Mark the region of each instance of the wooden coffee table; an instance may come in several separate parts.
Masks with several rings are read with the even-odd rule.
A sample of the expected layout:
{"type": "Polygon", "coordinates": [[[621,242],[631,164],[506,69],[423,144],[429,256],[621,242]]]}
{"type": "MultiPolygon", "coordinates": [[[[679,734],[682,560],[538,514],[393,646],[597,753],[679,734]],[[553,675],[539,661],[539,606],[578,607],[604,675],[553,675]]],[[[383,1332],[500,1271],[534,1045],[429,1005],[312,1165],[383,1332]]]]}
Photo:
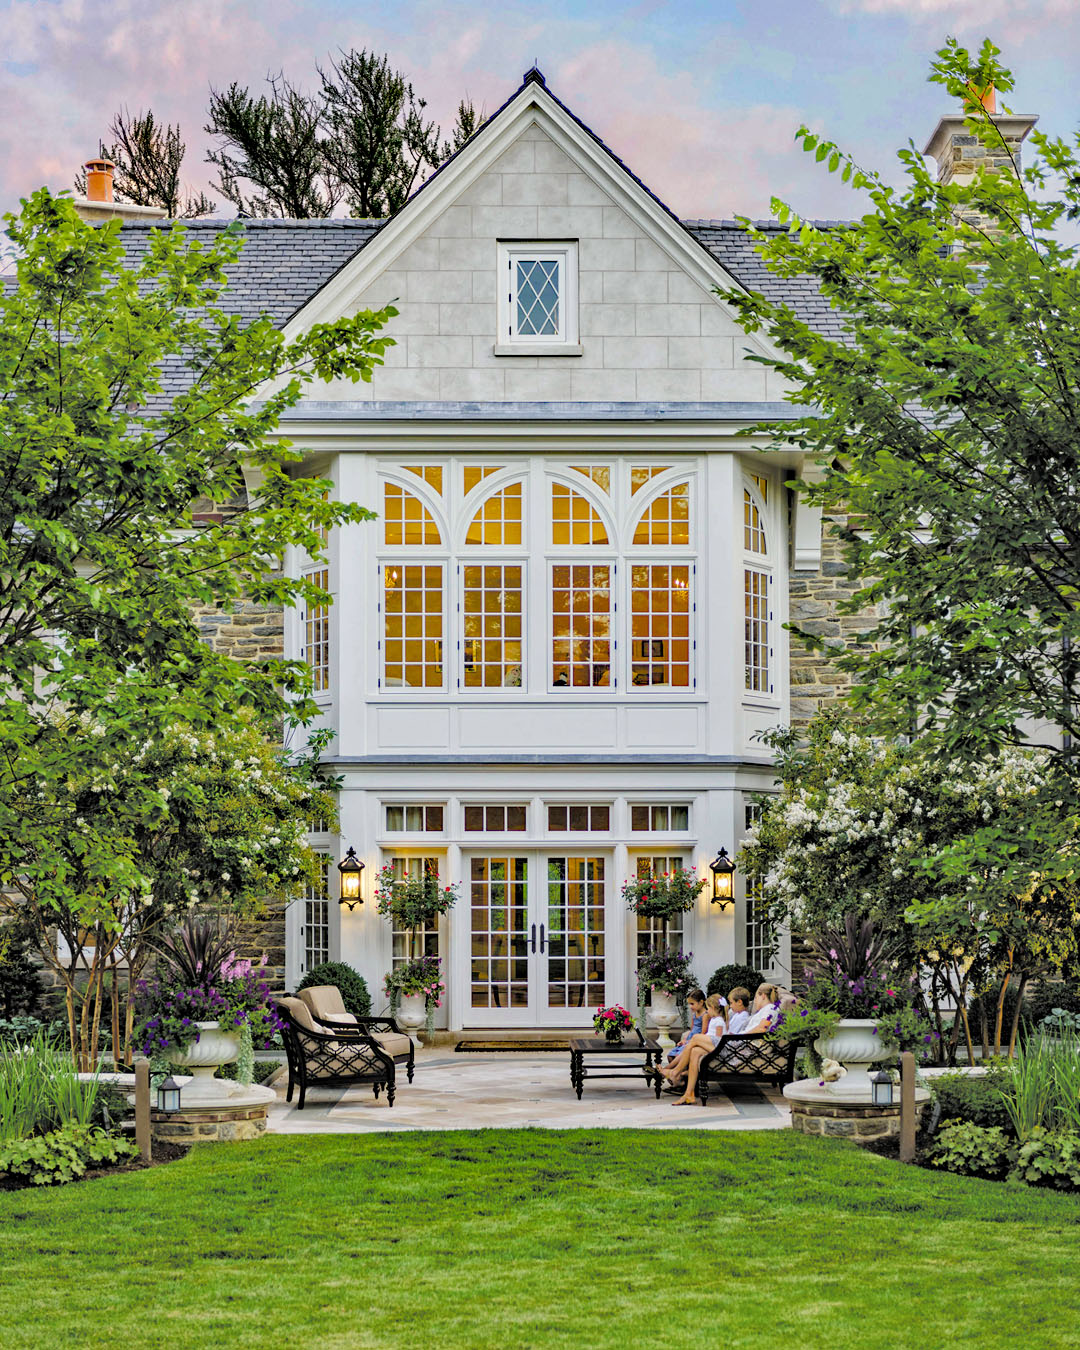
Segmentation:
{"type": "Polygon", "coordinates": [[[660,1062],[663,1050],[655,1039],[643,1037],[638,1031],[633,1036],[612,1044],[602,1037],[570,1039],[570,1083],[581,1100],[585,1078],[632,1078],[654,1087],[656,1098],[660,1097],[662,1080],[655,1068],[660,1062]]]}

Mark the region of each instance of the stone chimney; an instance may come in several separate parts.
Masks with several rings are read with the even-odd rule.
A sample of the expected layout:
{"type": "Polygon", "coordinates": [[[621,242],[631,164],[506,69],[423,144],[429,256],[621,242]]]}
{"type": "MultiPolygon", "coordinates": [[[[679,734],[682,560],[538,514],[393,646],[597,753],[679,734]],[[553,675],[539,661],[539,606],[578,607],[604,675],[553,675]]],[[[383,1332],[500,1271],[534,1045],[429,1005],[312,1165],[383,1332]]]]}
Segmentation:
{"type": "Polygon", "coordinates": [[[1022,144],[1038,120],[1037,115],[1021,114],[997,114],[995,88],[991,84],[985,90],[971,90],[971,107],[979,103],[992,118],[1001,138],[992,137],[987,145],[967,129],[964,112],[943,115],[923,152],[924,156],[933,156],[938,166],[938,179],[943,185],[955,181],[962,185],[977,169],[986,168],[995,171],[1003,169],[1020,169],[1022,144]]]}
{"type": "Polygon", "coordinates": [[[78,214],[85,222],[96,223],[117,219],[126,220],[148,220],[164,218],[166,211],[160,207],[138,205],[114,201],[113,182],[115,164],[102,156],[86,162],[87,196],[75,197],[72,202],[78,214]]]}

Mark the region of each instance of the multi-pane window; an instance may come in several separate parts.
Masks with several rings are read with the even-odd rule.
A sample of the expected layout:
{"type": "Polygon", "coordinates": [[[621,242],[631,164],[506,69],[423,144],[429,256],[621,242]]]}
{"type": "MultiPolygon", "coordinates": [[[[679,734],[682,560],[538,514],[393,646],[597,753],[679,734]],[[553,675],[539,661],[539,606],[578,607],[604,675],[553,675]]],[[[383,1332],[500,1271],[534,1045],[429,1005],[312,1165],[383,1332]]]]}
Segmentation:
{"type": "Polygon", "coordinates": [[[547,1007],[554,1008],[596,1009],[604,1005],[606,968],[604,899],[605,895],[605,859],[598,857],[549,857],[547,883],[547,1007]]]}
{"type": "Polygon", "coordinates": [[[769,587],[770,579],[767,573],[755,568],[744,568],[745,644],[745,687],[748,692],[771,693],[769,650],[769,587]]]}
{"type": "Polygon", "coordinates": [[[384,679],[387,687],[438,688],[443,687],[443,651],[444,629],[443,569],[440,565],[388,564],[384,568],[384,679]]]}
{"type": "Polygon", "coordinates": [[[520,857],[475,857],[470,860],[469,895],[471,920],[470,979],[470,1003],[473,1008],[526,1008],[529,1002],[528,898],[528,860],[520,857]]]}
{"type": "Polygon", "coordinates": [[[587,498],[561,483],[553,483],[552,488],[552,541],[555,546],[576,545],[607,545],[609,541],[606,529],[599,515],[587,498]]]}
{"type": "Polygon", "coordinates": [[[403,805],[387,805],[385,809],[386,828],[387,832],[432,833],[442,832],[444,828],[444,805],[405,804],[403,805]]]}
{"type": "MultiPolygon", "coordinates": [[[[756,969],[766,972],[770,967],[777,950],[776,931],[768,920],[764,897],[764,879],[759,875],[748,875],[746,879],[745,924],[745,941],[746,963],[756,969]]],[[[745,809],[745,822],[748,832],[760,817],[762,808],[758,803],[747,803],[745,809]]]]}
{"type": "MultiPolygon", "coordinates": [[[[324,692],[329,689],[330,661],[329,620],[329,606],[324,604],[305,603],[302,613],[302,656],[310,669],[314,693],[324,692]]],[[[329,590],[329,570],[324,568],[305,573],[305,580],[324,591],[329,590]]]]}
{"type": "Polygon", "coordinates": [[[767,478],[758,474],[751,474],[750,477],[760,494],[762,502],[767,504],[769,495],[769,482],[767,478]]]}
{"type": "Polygon", "coordinates": [[[500,244],[500,267],[504,281],[499,294],[499,343],[522,344],[555,350],[578,342],[577,289],[577,244],[571,241],[567,242],[500,244]]]}
{"type": "Polygon", "coordinates": [[[766,553],[766,542],[764,526],[758,506],[748,489],[744,489],[744,549],[748,552],[760,554],[766,553]]]}
{"type": "Polygon", "coordinates": [[[463,683],[466,688],[520,687],[523,682],[523,566],[519,564],[468,566],[462,567],[462,631],[463,683]]]}
{"type": "Polygon", "coordinates": [[[317,877],[307,885],[304,896],[303,974],[330,959],[329,893],[330,858],[326,855],[319,854],[317,877]]]}
{"type": "MultiPolygon", "coordinates": [[[[683,940],[683,918],[681,914],[666,920],[666,928],[663,920],[652,917],[637,915],[636,949],[639,956],[663,946],[665,939],[668,947],[681,948],[683,940]]],[[[685,860],[679,855],[650,855],[637,857],[635,864],[636,877],[640,879],[650,876],[660,877],[665,873],[685,866],[685,860]]]]}
{"type": "Polygon", "coordinates": [[[403,465],[402,467],[408,472],[412,473],[430,486],[441,497],[443,493],[443,467],[439,465],[403,465]]]}
{"type": "Polygon", "coordinates": [[[636,832],[659,832],[663,833],[686,831],[689,827],[689,807],[685,805],[653,804],[635,804],[630,806],[631,831],[636,832]]]}
{"type": "MultiPolygon", "coordinates": [[[[392,928],[392,965],[396,967],[422,955],[439,955],[438,920],[432,924],[414,932],[400,928],[394,922],[392,928]],[[412,947],[410,952],[410,938],[412,947]]],[[[438,859],[434,857],[394,857],[390,859],[395,881],[420,880],[428,876],[438,876],[438,859]]]]}
{"type": "Polygon", "coordinates": [[[643,513],[636,528],[633,538],[634,545],[653,546],[684,546],[690,543],[689,507],[690,485],[686,482],[676,484],[667,492],[656,498],[643,513]]]}
{"type": "Polygon", "coordinates": [[[525,832],[527,825],[527,807],[522,805],[480,804],[469,804],[464,807],[464,828],[466,832],[525,832]]]}
{"type": "Polygon", "coordinates": [[[492,495],[485,500],[469,525],[466,537],[466,545],[516,546],[522,543],[523,485],[519,482],[510,484],[501,491],[492,495]]]}
{"type": "Polygon", "coordinates": [[[547,806],[548,830],[555,833],[566,832],[606,832],[610,830],[610,807],[606,805],[583,805],[551,805],[547,806]]]}
{"type": "Polygon", "coordinates": [[[606,494],[610,494],[611,486],[611,467],[606,465],[574,465],[570,468],[590,480],[606,494]]]}
{"type": "Polygon", "coordinates": [[[631,495],[633,496],[650,482],[652,478],[665,471],[671,465],[661,465],[659,466],[639,466],[631,468],[631,495]]]}
{"type": "Polygon", "coordinates": [[[471,491],[487,477],[505,467],[501,465],[482,466],[478,465],[466,465],[463,470],[463,482],[465,495],[471,491]]]}
{"type": "Polygon", "coordinates": [[[604,565],[553,565],[551,586],[552,630],[551,677],[553,687],[598,687],[611,685],[612,566],[604,565]]]}
{"type": "Polygon", "coordinates": [[[691,683],[690,587],[691,568],[688,564],[634,564],[631,568],[630,623],[631,657],[631,686],[638,687],[656,685],[687,689],[691,683]]]}
{"type": "Polygon", "coordinates": [[[410,546],[438,545],[441,541],[437,525],[421,499],[393,482],[385,482],[384,487],[384,544],[393,546],[400,545],[410,546]]]}

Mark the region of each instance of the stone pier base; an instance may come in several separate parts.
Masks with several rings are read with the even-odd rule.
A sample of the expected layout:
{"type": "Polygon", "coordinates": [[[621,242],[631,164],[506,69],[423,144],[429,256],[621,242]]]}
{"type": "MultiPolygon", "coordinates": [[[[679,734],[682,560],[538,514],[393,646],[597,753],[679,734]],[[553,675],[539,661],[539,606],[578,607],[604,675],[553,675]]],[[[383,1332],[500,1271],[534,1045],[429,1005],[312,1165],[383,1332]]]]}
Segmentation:
{"type": "MultiPolygon", "coordinates": [[[[800,1080],[785,1087],[784,1095],[791,1106],[791,1128],[804,1134],[846,1138],[857,1144],[865,1144],[887,1137],[900,1135],[900,1103],[890,1107],[876,1107],[869,1102],[846,1100],[832,1094],[815,1080],[800,1080]]],[[[921,1116],[930,1095],[923,1090],[917,1090],[915,1108],[917,1119],[921,1116]]]]}
{"type": "Polygon", "coordinates": [[[224,1141],[236,1142],[258,1138],[266,1131],[268,1107],[277,1097],[271,1089],[257,1086],[242,1087],[227,1081],[221,1081],[222,1093],[218,1100],[184,1102],[182,1089],[179,1111],[167,1113],[152,1109],[151,1114],[151,1135],[153,1140],[183,1144],[199,1142],[224,1141]]]}

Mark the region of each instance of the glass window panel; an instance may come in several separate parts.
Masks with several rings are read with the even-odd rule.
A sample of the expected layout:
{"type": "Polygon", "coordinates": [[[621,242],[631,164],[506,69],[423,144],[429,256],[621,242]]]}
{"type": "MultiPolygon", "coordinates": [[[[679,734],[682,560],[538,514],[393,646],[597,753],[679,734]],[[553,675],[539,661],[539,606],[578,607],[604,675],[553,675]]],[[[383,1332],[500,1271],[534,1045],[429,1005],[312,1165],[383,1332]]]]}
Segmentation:
{"type": "Polygon", "coordinates": [[[605,884],[604,862],[603,858],[560,857],[548,859],[548,887],[547,904],[549,939],[547,1006],[587,1009],[603,1006],[605,985],[605,932],[603,924],[603,908],[605,884]]]}
{"type": "Polygon", "coordinates": [[[384,676],[387,687],[441,688],[443,684],[443,579],[441,566],[389,565],[384,568],[384,676]]]}
{"type": "Polygon", "coordinates": [[[467,832],[475,832],[484,830],[484,812],[482,806],[466,805],[464,809],[464,827],[467,832]]]}
{"type": "Polygon", "coordinates": [[[569,827],[571,831],[588,831],[589,827],[589,812],[587,806],[571,806],[569,809],[569,827]]]}
{"type": "Polygon", "coordinates": [[[523,858],[471,858],[469,883],[472,920],[471,947],[471,1007],[523,1007],[528,1005],[527,878],[527,860],[523,858]]]}
{"type": "Polygon", "coordinates": [[[573,545],[609,545],[608,535],[601,518],[587,498],[561,483],[553,483],[552,488],[552,541],[556,546],[573,545]]]}
{"type": "Polygon", "coordinates": [[[444,827],[444,807],[442,805],[425,807],[425,830],[432,832],[441,832],[444,827]]]}
{"type": "Polygon", "coordinates": [[[568,827],[567,823],[568,817],[567,806],[548,806],[548,830],[555,832],[565,832],[568,827]]]}
{"type": "Polygon", "coordinates": [[[689,829],[688,806],[672,806],[670,809],[670,828],[674,831],[685,831],[689,829]]]}
{"type": "Polygon", "coordinates": [[[639,520],[633,539],[634,545],[658,546],[685,545],[690,543],[689,530],[689,482],[675,484],[668,492],[662,494],[647,507],[639,520]]]}
{"type": "Polygon", "coordinates": [[[650,827],[650,807],[642,805],[631,805],[631,830],[635,832],[649,831],[650,827]]]}
{"type": "Polygon", "coordinates": [[[466,566],[462,568],[463,590],[462,640],[463,666],[463,685],[467,688],[521,688],[523,681],[522,613],[523,609],[523,568],[521,564],[492,566],[466,566]]]}
{"type": "MultiPolygon", "coordinates": [[[[747,964],[763,971],[769,970],[778,948],[776,931],[769,923],[765,907],[764,877],[751,875],[746,876],[745,905],[745,947],[747,964]]],[[[746,802],[745,807],[745,824],[748,832],[761,816],[762,807],[757,802],[746,802]]]]}
{"type": "Polygon", "coordinates": [[[674,466],[668,465],[661,466],[635,467],[631,469],[631,495],[635,494],[657,475],[674,466]]]}
{"type": "Polygon", "coordinates": [[[399,832],[404,830],[405,826],[404,822],[405,814],[404,808],[400,806],[386,806],[386,828],[388,832],[399,832]]]}
{"type": "Polygon", "coordinates": [[[769,483],[768,479],[761,475],[755,474],[751,474],[751,479],[757,488],[760,494],[762,502],[768,504],[769,488],[769,483]]]}
{"type": "Polygon", "coordinates": [[[610,810],[609,806],[594,806],[590,808],[591,826],[592,830],[598,832],[605,832],[609,830],[610,826],[609,822],[610,810]]]}
{"type": "Polygon", "coordinates": [[[405,470],[416,475],[433,488],[439,496],[443,496],[443,467],[428,465],[424,466],[410,465],[402,465],[405,470]]]}
{"type": "Polygon", "coordinates": [[[606,494],[610,494],[611,470],[609,466],[603,465],[591,465],[581,466],[573,465],[572,470],[584,476],[592,481],[606,494]]]}
{"type": "Polygon", "coordinates": [[[631,568],[631,687],[638,688],[661,686],[687,689],[691,684],[691,658],[692,643],[688,624],[675,623],[678,618],[689,618],[690,565],[634,564],[631,568]]]}
{"type": "Polygon", "coordinates": [[[556,337],[560,331],[560,263],[558,259],[522,259],[516,261],[517,316],[516,329],[518,336],[533,336],[556,337]]]}
{"type": "MultiPolygon", "coordinates": [[[[392,966],[397,966],[423,955],[439,955],[439,942],[438,921],[413,933],[392,924],[392,966]]],[[[427,876],[439,877],[439,859],[433,856],[423,857],[407,857],[395,856],[390,859],[395,882],[407,879],[419,880],[427,876]]]]}
{"type": "Polygon", "coordinates": [[[434,520],[421,499],[394,483],[386,482],[384,486],[384,544],[415,546],[441,543],[440,535],[434,520]]]}
{"type": "Polygon", "coordinates": [[[748,489],[744,489],[744,547],[746,551],[762,554],[767,553],[765,533],[759,509],[748,489]]]}
{"type": "Polygon", "coordinates": [[[514,832],[523,832],[526,828],[526,808],[522,806],[508,806],[506,810],[506,830],[514,832]]]}
{"type": "Polygon", "coordinates": [[[523,497],[523,486],[520,482],[510,484],[503,490],[492,495],[485,500],[469,525],[466,537],[466,545],[516,546],[522,543],[523,497]]]}
{"type": "Polygon", "coordinates": [[[463,472],[464,491],[466,495],[487,477],[505,466],[501,465],[493,466],[465,466],[463,472]]]}
{"type": "MultiPolygon", "coordinates": [[[[663,921],[638,915],[637,919],[636,948],[638,957],[663,945],[665,938],[663,921]]],[[[642,878],[651,875],[658,875],[685,866],[685,859],[678,855],[648,855],[636,857],[635,868],[637,877],[642,878]]],[[[666,937],[667,946],[679,948],[683,946],[683,914],[667,920],[666,937]]]]}
{"type": "MultiPolygon", "coordinates": [[[[329,606],[305,604],[302,614],[302,632],[303,658],[308,665],[311,675],[313,693],[324,692],[329,689],[330,646],[329,637],[329,606]]],[[[329,591],[329,570],[324,568],[304,573],[310,583],[324,591],[329,591]]]]}
{"type": "Polygon", "coordinates": [[[305,973],[330,959],[330,939],[329,890],[330,860],[328,855],[320,854],[319,869],[315,880],[307,885],[304,898],[304,944],[303,969],[305,973]]]}
{"type": "Polygon", "coordinates": [[[555,565],[552,570],[552,683],[555,688],[608,686],[611,682],[610,666],[611,565],[589,566],[555,565]]]}
{"type": "Polygon", "coordinates": [[[756,569],[746,568],[744,573],[745,629],[745,687],[749,692],[770,693],[768,636],[769,618],[768,613],[767,574],[756,569]]]}

